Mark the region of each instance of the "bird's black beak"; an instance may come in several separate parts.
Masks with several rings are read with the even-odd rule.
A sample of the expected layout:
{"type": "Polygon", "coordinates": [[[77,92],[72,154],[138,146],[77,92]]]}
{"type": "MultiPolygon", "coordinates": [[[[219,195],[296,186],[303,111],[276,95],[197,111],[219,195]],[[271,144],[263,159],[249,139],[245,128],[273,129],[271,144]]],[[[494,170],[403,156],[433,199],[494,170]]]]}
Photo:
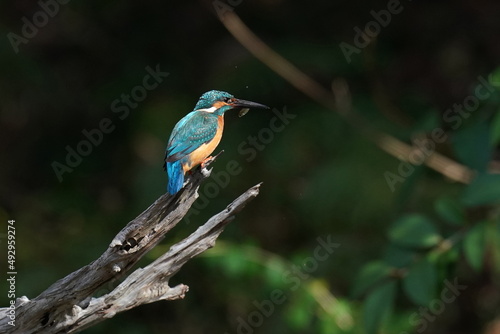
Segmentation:
{"type": "Polygon", "coordinates": [[[270,109],[268,106],[254,102],[238,99],[232,99],[228,104],[232,106],[232,107],[251,108],[270,109]]]}

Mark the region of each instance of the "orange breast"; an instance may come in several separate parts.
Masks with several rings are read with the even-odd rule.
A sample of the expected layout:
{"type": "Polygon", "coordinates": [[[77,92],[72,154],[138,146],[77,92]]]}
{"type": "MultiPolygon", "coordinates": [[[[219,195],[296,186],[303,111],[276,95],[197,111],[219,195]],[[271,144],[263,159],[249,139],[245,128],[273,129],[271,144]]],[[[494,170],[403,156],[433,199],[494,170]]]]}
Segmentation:
{"type": "Polygon", "coordinates": [[[218,116],[218,126],[216,134],[210,142],[203,144],[189,155],[189,162],[183,165],[183,170],[185,172],[200,164],[213,152],[220,142],[222,136],[224,124],[224,120],[223,116],[218,116]]]}

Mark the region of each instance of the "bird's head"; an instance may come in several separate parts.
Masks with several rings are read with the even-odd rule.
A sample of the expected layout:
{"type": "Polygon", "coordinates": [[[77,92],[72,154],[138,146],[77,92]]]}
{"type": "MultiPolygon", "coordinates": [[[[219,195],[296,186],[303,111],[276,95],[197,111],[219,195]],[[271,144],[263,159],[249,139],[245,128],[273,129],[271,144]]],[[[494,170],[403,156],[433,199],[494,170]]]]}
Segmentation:
{"type": "Polygon", "coordinates": [[[214,90],[205,93],[201,96],[195,107],[195,110],[200,111],[208,112],[217,115],[223,115],[225,112],[234,108],[253,108],[270,109],[267,106],[257,103],[245,100],[237,99],[232,95],[226,92],[214,90]]]}

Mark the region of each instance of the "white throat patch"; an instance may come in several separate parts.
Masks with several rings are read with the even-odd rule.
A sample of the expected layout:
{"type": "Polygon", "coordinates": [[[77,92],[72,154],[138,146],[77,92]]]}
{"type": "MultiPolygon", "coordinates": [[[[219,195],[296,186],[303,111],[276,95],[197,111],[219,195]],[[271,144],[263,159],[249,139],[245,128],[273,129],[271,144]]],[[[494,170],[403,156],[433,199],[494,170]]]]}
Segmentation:
{"type": "Polygon", "coordinates": [[[202,109],[198,109],[198,111],[204,111],[210,113],[212,113],[216,111],[217,109],[216,107],[212,106],[213,107],[202,109]]]}

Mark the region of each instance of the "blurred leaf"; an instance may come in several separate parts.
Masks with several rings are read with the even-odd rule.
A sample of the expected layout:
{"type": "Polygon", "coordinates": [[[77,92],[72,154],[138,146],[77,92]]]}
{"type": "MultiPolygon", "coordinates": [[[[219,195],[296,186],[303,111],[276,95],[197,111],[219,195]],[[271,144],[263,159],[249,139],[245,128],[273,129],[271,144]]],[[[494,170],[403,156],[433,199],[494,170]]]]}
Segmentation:
{"type": "Polygon", "coordinates": [[[238,276],[242,274],[245,270],[246,265],[247,261],[243,253],[234,247],[221,258],[225,261],[225,265],[223,267],[230,276],[238,276]]]}
{"type": "Polygon", "coordinates": [[[313,315],[310,308],[299,304],[295,304],[293,308],[290,309],[287,313],[287,319],[291,327],[295,330],[301,330],[308,326],[309,322],[310,322],[313,315]]]}
{"type": "Polygon", "coordinates": [[[470,206],[484,205],[489,204],[500,201],[500,175],[496,174],[495,175],[489,174],[480,174],[465,190],[462,197],[462,201],[465,205],[470,206]]]}
{"type": "Polygon", "coordinates": [[[493,118],[491,123],[490,138],[490,143],[493,147],[494,146],[498,145],[500,142],[500,112],[497,112],[493,118]]]}
{"type": "Polygon", "coordinates": [[[389,239],[395,243],[403,246],[414,247],[431,247],[437,244],[442,239],[431,220],[424,216],[419,214],[409,214],[398,219],[390,229],[388,233],[389,239]]]}
{"type": "Polygon", "coordinates": [[[437,275],[435,266],[426,259],[424,259],[410,268],[408,274],[403,279],[403,288],[408,298],[416,304],[425,306],[429,304],[435,295],[437,280],[437,275]]]}
{"type": "Polygon", "coordinates": [[[451,248],[444,252],[439,251],[435,253],[437,253],[438,254],[437,261],[433,263],[437,264],[437,268],[438,268],[443,271],[443,275],[447,275],[448,266],[456,264],[459,260],[461,256],[461,244],[459,243],[454,243],[451,247],[451,248]]]}
{"type": "Polygon", "coordinates": [[[320,329],[320,333],[323,334],[330,334],[334,332],[338,327],[333,317],[328,316],[324,316],[320,318],[320,325],[319,323],[320,329]]]}
{"type": "Polygon", "coordinates": [[[498,68],[496,68],[491,74],[489,79],[489,83],[493,86],[497,88],[500,88],[500,67],[498,68]]]}
{"type": "Polygon", "coordinates": [[[388,316],[392,313],[392,309],[395,297],[397,284],[396,281],[389,281],[374,289],[367,297],[364,303],[364,308],[363,317],[366,334],[376,334],[384,317],[388,316]]]}
{"type": "Polygon", "coordinates": [[[388,265],[381,261],[375,261],[367,264],[361,269],[354,282],[352,293],[354,297],[358,297],[371,287],[385,278],[391,273],[391,269],[388,265]]]}
{"type": "Polygon", "coordinates": [[[464,238],[463,246],[465,257],[470,266],[476,271],[480,271],[483,264],[484,254],[487,248],[486,243],[485,232],[486,232],[484,223],[479,223],[470,229],[464,238]]]}
{"type": "Polygon", "coordinates": [[[435,210],[439,215],[442,219],[450,223],[458,225],[462,225],[465,221],[465,212],[458,202],[450,197],[444,196],[437,199],[434,204],[435,210]]]}
{"type": "Polygon", "coordinates": [[[314,300],[307,294],[299,294],[290,305],[287,310],[286,315],[287,320],[291,327],[295,330],[299,331],[305,328],[309,325],[314,314],[312,310],[315,306],[314,305],[314,300]]]}
{"type": "Polygon", "coordinates": [[[392,243],[390,243],[386,248],[384,255],[384,260],[388,265],[399,268],[406,267],[410,265],[413,261],[415,255],[414,251],[409,249],[400,247],[392,243]]]}
{"type": "Polygon", "coordinates": [[[478,121],[466,126],[465,126],[455,133],[453,140],[453,146],[461,162],[472,168],[481,172],[487,171],[486,170],[492,154],[492,146],[490,146],[490,131],[488,123],[484,121],[478,121]]]}
{"type": "Polygon", "coordinates": [[[268,259],[264,273],[269,286],[278,287],[283,285],[283,274],[286,270],[286,265],[281,260],[276,257],[272,257],[268,259]]]}

